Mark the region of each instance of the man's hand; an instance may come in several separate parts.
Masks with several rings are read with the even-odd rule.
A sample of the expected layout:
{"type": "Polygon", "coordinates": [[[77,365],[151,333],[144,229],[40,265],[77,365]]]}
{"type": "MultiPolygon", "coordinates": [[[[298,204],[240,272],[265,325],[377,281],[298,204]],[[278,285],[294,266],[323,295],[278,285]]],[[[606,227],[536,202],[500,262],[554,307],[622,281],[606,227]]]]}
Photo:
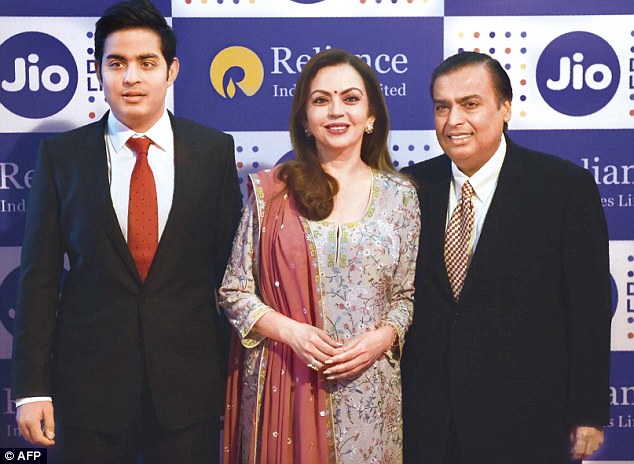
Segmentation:
{"type": "Polygon", "coordinates": [[[582,460],[588,458],[599,449],[604,440],[604,435],[603,428],[599,428],[590,426],[576,426],[572,428],[570,435],[571,445],[571,458],[574,460],[582,460]]]}
{"type": "Polygon", "coordinates": [[[32,444],[50,446],[55,444],[54,440],[55,434],[54,414],[52,402],[48,401],[38,401],[30,403],[24,404],[17,408],[16,419],[20,432],[25,439],[32,444]]]}

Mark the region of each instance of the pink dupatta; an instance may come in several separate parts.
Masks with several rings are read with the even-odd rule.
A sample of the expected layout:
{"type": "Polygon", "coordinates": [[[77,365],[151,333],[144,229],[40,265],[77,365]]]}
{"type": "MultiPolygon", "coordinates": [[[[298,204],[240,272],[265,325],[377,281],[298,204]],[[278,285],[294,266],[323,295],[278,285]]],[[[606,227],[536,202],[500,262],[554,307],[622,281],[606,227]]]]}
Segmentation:
{"type": "MultiPolygon", "coordinates": [[[[256,424],[250,428],[249,450],[241,449],[241,435],[246,430],[239,422],[244,348],[234,331],[232,338],[227,396],[227,404],[235,406],[226,411],[224,428],[225,464],[249,463],[254,464],[311,464],[336,462],[330,399],[327,389],[327,381],[323,375],[306,366],[285,343],[265,339],[260,362],[260,394],[257,403],[256,424]]],[[[260,229],[259,289],[264,303],[286,316],[300,322],[323,328],[317,279],[317,268],[315,250],[306,235],[308,224],[298,213],[290,196],[285,194],[283,185],[275,178],[275,170],[259,172],[253,187],[258,198],[258,207],[266,205],[260,229]]]]}

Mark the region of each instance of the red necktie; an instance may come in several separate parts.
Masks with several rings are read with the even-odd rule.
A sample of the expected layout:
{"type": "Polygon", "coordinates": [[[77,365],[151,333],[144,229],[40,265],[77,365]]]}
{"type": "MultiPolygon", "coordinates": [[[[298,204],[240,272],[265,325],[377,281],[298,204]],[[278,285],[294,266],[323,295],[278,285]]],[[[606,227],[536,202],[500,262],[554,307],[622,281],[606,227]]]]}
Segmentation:
{"type": "Polygon", "coordinates": [[[458,301],[467,273],[469,261],[469,246],[474,224],[474,211],[471,199],[474,191],[468,180],[463,185],[461,192],[461,200],[452,213],[446,233],[444,250],[446,267],[453,294],[455,300],[458,301]]]}
{"type": "Polygon", "coordinates": [[[153,259],[158,243],[158,210],[156,188],[153,174],[147,159],[148,148],[153,143],[148,137],[131,137],[126,144],[136,155],[137,159],[131,176],[128,213],[128,246],[135,262],[137,269],[142,281],[145,281],[153,259]]]}

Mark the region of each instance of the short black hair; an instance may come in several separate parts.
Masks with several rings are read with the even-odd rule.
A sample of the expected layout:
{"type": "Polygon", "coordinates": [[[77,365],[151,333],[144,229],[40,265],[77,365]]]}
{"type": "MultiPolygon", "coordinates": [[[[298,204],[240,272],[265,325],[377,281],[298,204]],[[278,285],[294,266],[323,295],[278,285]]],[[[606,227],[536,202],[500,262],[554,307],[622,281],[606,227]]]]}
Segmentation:
{"type": "MultiPolygon", "coordinates": [[[[493,81],[495,91],[499,105],[506,101],[512,102],[513,92],[510,80],[508,75],[499,62],[499,61],[486,54],[477,52],[467,51],[463,51],[447,58],[439,65],[434,70],[431,75],[430,94],[433,101],[433,91],[435,82],[438,77],[449,74],[460,69],[470,66],[482,65],[487,69],[493,81]]],[[[507,131],[507,125],[505,122],[503,130],[507,131]]]]}
{"type": "Polygon", "coordinates": [[[176,57],[176,35],[163,16],[150,0],[132,0],[117,3],[109,7],[97,22],[94,38],[95,46],[94,58],[98,65],[102,64],[105,41],[110,34],[122,30],[139,28],[151,30],[157,34],[161,41],[161,51],[169,68],[176,57]]]}

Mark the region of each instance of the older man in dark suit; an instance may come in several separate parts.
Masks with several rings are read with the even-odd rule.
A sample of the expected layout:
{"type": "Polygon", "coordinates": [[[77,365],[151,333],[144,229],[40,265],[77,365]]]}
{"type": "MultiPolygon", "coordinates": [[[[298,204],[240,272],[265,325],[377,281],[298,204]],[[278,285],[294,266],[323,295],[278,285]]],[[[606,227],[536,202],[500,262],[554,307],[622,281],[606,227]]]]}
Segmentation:
{"type": "Polygon", "coordinates": [[[507,74],[496,60],[481,53],[465,52],[448,58],[433,72],[431,88],[437,137],[446,154],[404,169],[418,184],[422,216],[422,229],[416,284],[416,309],[403,357],[404,454],[407,463],[457,464],[554,464],[587,457],[597,450],[603,439],[602,425],[609,421],[609,329],[611,313],[607,228],[596,185],[588,172],[570,162],[520,147],[504,134],[511,112],[512,88],[507,74]]]}
{"type": "Polygon", "coordinates": [[[33,444],[56,445],[56,455],[62,463],[134,463],[140,451],[148,462],[202,463],[218,461],[218,420],[224,397],[219,313],[215,307],[215,290],[223,275],[242,204],[230,136],[174,116],[165,109],[165,98],[179,71],[175,34],[155,7],[148,1],[131,1],[112,5],[97,22],[95,37],[95,64],[111,111],[97,122],[43,141],[38,158],[29,203],[23,247],[20,284],[15,320],[12,391],[18,402],[17,419],[22,435],[33,444]],[[60,290],[65,253],[71,265],[60,290]]]}

